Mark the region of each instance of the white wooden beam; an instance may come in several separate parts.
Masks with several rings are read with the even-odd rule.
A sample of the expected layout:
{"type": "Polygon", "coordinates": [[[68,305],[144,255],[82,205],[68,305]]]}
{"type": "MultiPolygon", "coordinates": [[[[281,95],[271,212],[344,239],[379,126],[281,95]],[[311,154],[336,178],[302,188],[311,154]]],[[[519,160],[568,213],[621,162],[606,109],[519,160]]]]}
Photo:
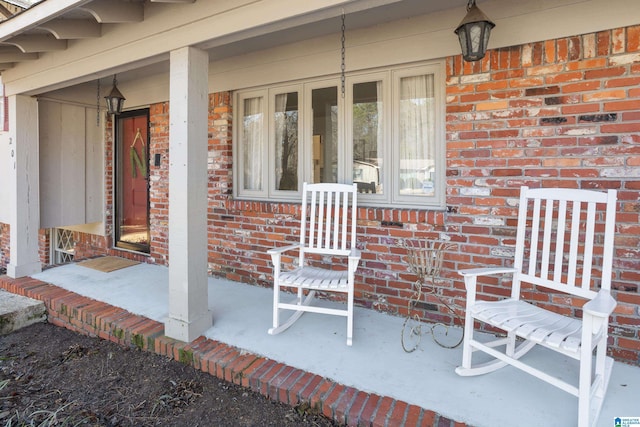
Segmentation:
{"type": "Polygon", "coordinates": [[[15,36],[15,35],[37,27],[43,23],[60,16],[73,9],[91,1],[92,0],[58,0],[54,1],[43,1],[22,12],[14,16],[0,25],[0,41],[15,36]]]}
{"type": "Polygon", "coordinates": [[[170,82],[169,181],[169,315],[165,325],[165,335],[188,343],[201,335],[212,326],[212,317],[208,310],[207,237],[208,176],[207,171],[208,145],[208,55],[206,51],[190,47],[185,47],[170,52],[170,82]]]}
{"type": "Polygon", "coordinates": [[[140,2],[130,2],[111,0],[95,0],[90,3],[84,5],[78,8],[87,11],[95,18],[98,23],[122,23],[141,22],[144,18],[144,3],[140,2]]]}
{"type": "Polygon", "coordinates": [[[34,34],[32,35],[20,35],[7,40],[3,41],[4,44],[10,44],[18,47],[23,53],[30,53],[54,51],[65,50],[67,47],[67,40],[59,40],[52,36],[43,34],[34,34]]]}
{"type": "Polygon", "coordinates": [[[38,112],[37,99],[21,95],[15,95],[8,98],[9,108],[9,179],[10,233],[10,261],[7,267],[7,274],[14,278],[31,275],[41,271],[41,264],[39,258],[39,246],[38,235],[40,219],[39,194],[38,112]]]}
{"type": "Polygon", "coordinates": [[[40,28],[44,29],[50,32],[58,39],[78,39],[99,37],[101,34],[101,24],[93,20],[87,19],[54,19],[41,25],[40,28]]]}
{"type": "Polygon", "coordinates": [[[0,62],[5,63],[16,62],[26,60],[33,60],[38,59],[39,55],[36,53],[25,53],[16,47],[14,46],[0,46],[0,62]]]}
{"type": "Polygon", "coordinates": [[[4,18],[4,19],[8,19],[12,17],[13,15],[14,14],[1,4],[0,5],[0,16],[4,18]]]}

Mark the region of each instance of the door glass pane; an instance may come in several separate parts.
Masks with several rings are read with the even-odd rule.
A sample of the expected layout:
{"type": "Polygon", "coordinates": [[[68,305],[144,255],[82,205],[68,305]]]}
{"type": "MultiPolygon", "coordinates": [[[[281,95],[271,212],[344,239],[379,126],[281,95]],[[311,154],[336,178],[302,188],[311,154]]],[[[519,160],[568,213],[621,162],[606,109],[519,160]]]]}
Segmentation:
{"type": "Polygon", "coordinates": [[[128,117],[118,118],[118,186],[117,190],[118,196],[117,216],[118,238],[117,246],[142,251],[148,251],[150,241],[149,237],[148,202],[148,118],[146,114],[128,117]]]}
{"type": "Polygon", "coordinates": [[[313,126],[312,153],[313,165],[313,182],[328,182],[333,183],[337,182],[337,158],[338,154],[337,150],[338,134],[338,90],[336,86],[318,89],[313,89],[312,94],[313,126]]]}
{"type": "Polygon", "coordinates": [[[263,99],[260,97],[245,99],[243,107],[243,118],[241,140],[244,164],[244,190],[263,190],[263,166],[265,162],[265,156],[263,140],[264,119],[263,106],[263,99]]]}
{"type": "Polygon", "coordinates": [[[399,186],[400,194],[434,196],[435,162],[435,120],[434,97],[434,84],[433,75],[421,75],[401,79],[400,83],[399,136],[399,157],[400,175],[399,186]]]}
{"type": "Polygon", "coordinates": [[[366,193],[382,193],[381,176],[382,160],[379,156],[378,142],[382,140],[382,126],[383,122],[381,93],[382,81],[353,84],[353,91],[353,182],[358,185],[359,192],[366,193]]]}
{"type": "Polygon", "coordinates": [[[276,190],[298,190],[298,175],[297,171],[298,163],[298,95],[296,91],[291,93],[279,94],[275,98],[275,112],[274,116],[275,128],[276,160],[276,190]]]}

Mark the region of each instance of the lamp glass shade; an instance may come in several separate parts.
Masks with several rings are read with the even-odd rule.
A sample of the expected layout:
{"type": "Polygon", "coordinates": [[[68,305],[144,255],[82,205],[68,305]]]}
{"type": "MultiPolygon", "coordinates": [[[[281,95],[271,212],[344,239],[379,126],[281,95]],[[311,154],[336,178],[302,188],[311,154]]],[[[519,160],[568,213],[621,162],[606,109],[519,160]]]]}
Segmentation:
{"type": "Polygon", "coordinates": [[[109,115],[110,114],[120,114],[122,111],[125,99],[125,98],[122,94],[118,89],[115,83],[109,95],[105,96],[105,99],[109,115]]]}
{"type": "Polygon", "coordinates": [[[495,24],[487,18],[481,10],[476,6],[474,1],[467,14],[455,31],[458,36],[461,48],[463,59],[467,61],[477,61],[481,59],[485,56],[489,40],[491,29],[495,27],[495,24]]]}

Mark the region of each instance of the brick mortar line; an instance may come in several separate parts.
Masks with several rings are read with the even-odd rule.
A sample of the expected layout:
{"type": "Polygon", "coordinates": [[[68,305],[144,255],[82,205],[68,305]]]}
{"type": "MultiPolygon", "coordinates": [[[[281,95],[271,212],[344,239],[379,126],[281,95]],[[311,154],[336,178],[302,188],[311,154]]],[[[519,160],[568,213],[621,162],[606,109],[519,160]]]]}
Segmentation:
{"type": "MultiPolygon", "coordinates": [[[[295,384],[285,385],[288,377],[302,371],[296,368],[229,345],[202,337],[191,343],[185,343],[170,338],[155,329],[160,323],[97,300],[89,298],[44,282],[29,278],[11,279],[6,276],[0,276],[0,287],[10,292],[43,301],[47,309],[49,323],[83,334],[109,340],[121,346],[129,346],[168,357],[226,381],[240,385],[258,392],[270,399],[290,405],[289,396],[295,384]],[[234,363],[246,357],[255,357],[248,364],[239,363],[238,370],[233,369],[234,363]],[[287,369],[291,370],[284,379],[278,375],[287,369]],[[255,369],[249,369],[257,364],[266,366],[259,366],[255,369]],[[246,380],[247,386],[242,384],[246,380]]],[[[361,426],[372,426],[379,415],[388,422],[399,400],[381,395],[369,420],[361,417],[366,401],[360,409],[355,419],[345,419],[356,402],[359,390],[309,372],[309,379],[296,393],[297,405],[307,404],[311,408],[318,406],[321,414],[324,401],[333,390],[340,387],[345,388],[334,401],[330,412],[334,421],[361,426]],[[335,410],[342,397],[347,395],[351,389],[353,394],[340,417],[335,410]],[[378,414],[382,401],[390,402],[385,414],[378,414]]],[[[445,420],[453,422],[437,414],[438,425],[445,420]]],[[[457,427],[466,427],[463,423],[454,423],[457,427]]],[[[415,426],[422,425],[422,415],[415,426]]],[[[410,404],[401,402],[406,405],[405,418],[410,404]]],[[[365,392],[366,400],[373,395],[365,392]]],[[[300,374],[298,379],[302,380],[305,374],[300,374]]]]}

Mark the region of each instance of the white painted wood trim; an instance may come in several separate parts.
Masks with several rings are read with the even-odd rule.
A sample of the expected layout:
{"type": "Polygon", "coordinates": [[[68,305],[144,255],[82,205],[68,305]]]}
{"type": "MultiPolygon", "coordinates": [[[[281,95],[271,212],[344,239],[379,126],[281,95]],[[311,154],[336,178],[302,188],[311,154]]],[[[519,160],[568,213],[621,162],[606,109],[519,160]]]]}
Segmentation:
{"type": "Polygon", "coordinates": [[[11,162],[9,175],[10,235],[10,261],[7,267],[7,274],[14,278],[26,276],[40,272],[38,231],[40,226],[38,136],[38,110],[37,101],[33,98],[19,95],[8,97],[9,107],[10,150],[11,162]]]}
{"type": "Polygon", "coordinates": [[[169,275],[169,316],[165,326],[165,335],[183,341],[190,342],[206,331],[212,324],[212,318],[208,311],[207,242],[208,175],[207,170],[208,146],[207,134],[208,128],[208,96],[207,91],[208,53],[194,48],[182,48],[171,53],[169,164],[169,275]]]}

